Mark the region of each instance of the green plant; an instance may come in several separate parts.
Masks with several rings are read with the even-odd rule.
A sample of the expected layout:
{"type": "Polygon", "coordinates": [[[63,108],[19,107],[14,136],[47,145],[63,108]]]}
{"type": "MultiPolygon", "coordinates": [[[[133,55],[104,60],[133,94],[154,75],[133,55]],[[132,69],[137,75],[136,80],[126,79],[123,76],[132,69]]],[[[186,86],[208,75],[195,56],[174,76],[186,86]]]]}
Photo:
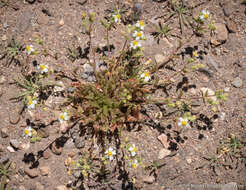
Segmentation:
{"type": "Polygon", "coordinates": [[[157,40],[158,44],[160,40],[162,37],[168,38],[169,33],[171,30],[168,25],[162,25],[161,21],[160,23],[159,21],[158,25],[155,25],[156,31],[151,34],[155,36],[155,38],[157,38],[158,42],[157,40]]]}
{"type": "Polygon", "coordinates": [[[0,164],[0,177],[1,181],[0,190],[6,190],[6,187],[7,189],[8,190],[9,188],[7,187],[6,186],[7,182],[7,178],[9,178],[12,172],[9,168],[10,168],[11,162],[7,162],[6,164],[0,164]]]}
{"type": "Polygon", "coordinates": [[[20,44],[22,43],[20,43],[13,38],[12,38],[10,42],[7,47],[7,51],[6,55],[7,57],[7,61],[6,65],[8,66],[14,61],[15,63],[19,63],[20,62],[19,59],[20,53],[23,49],[23,45],[20,44]]]}

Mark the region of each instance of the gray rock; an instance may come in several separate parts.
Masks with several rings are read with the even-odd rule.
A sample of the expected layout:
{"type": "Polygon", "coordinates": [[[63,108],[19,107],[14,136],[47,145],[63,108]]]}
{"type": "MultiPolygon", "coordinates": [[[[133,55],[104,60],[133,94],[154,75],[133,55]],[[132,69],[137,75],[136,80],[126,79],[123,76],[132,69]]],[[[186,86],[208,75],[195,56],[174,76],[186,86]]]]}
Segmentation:
{"type": "Polygon", "coordinates": [[[18,149],[19,149],[20,143],[19,141],[15,139],[11,139],[10,142],[10,144],[13,148],[18,149]]]}
{"type": "Polygon", "coordinates": [[[8,154],[4,154],[4,155],[0,157],[0,164],[3,164],[8,162],[9,161],[9,157],[8,154]]]}
{"type": "Polygon", "coordinates": [[[216,61],[210,56],[209,55],[205,58],[208,58],[206,60],[206,64],[211,68],[216,71],[219,71],[218,65],[216,61]]]}
{"type": "Polygon", "coordinates": [[[167,149],[164,148],[159,151],[158,159],[162,159],[171,154],[171,151],[167,149]]]}
{"type": "Polygon", "coordinates": [[[237,77],[233,80],[232,84],[234,87],[239,88],[242,86],[243,82],[241,78],[237,77]]]}
{"type": "Polygon", "coordinates": [[[50,172],[50,168],[47,166],[42,166],[44,167],[40,167],[40,172],[42,176],[47,176],[50,172]]]}
{"type": "Polygon", "coordinates": [[[10,114],[9,115],[9,122],[14,125],[18,124],[19,120],[20,122],[20,118],[19,109],[21,108],[17,108],[10,114]]]}
{"type": "Polygon", "coordinates": [[[78,137],[77,138],[76,137],[74,141],[75,147],[79,149],[84,147],[85,145],[85,144],[82,138],[78,137]]]}
{"type": "Polygon", "coordinates": [[[92,66],[91,65],[86,63],[86,64],[83,65],[84,72],[87,73],[93,73],[93,71],[94,71],[92,66]]]}
{"type": "Polygon", "coordinates": [[[3,28],[6,29],[7,29],[9,25],[5,22],[3,24],[3,28]]]}
{"type": "Polygon", "coordinates": [[[87,82],[96,82],[96,78],[93,74],[93,76],[89,76],[87,80],[89,81],[87,82]]]}
{"type": "Polygon", "coordinates": [[[90,76],[86,73],[84,71],[81,75],[81,78],[85,80],[90,76]]]}
{"type": "Polygon", "coordinates": [[[59,155],[62,153],[62,147],[58,147],[57,148],[56,143],[53,143],[51,146],[51,150],[54,154],[59,155]]]}
{"type": "Polygon", "coordinates": [[[73,176],[76,178],[79,178],[81,176],[81,172],[78,170],[77,170],[73,172],[73,176]]]}
{"type": "Polygon", "coordinates": [[[9,136],[8,133],[8,128],[5,128],[5,127],[1,129],[1,137],[4,138],[8,137],[9,136]]]}

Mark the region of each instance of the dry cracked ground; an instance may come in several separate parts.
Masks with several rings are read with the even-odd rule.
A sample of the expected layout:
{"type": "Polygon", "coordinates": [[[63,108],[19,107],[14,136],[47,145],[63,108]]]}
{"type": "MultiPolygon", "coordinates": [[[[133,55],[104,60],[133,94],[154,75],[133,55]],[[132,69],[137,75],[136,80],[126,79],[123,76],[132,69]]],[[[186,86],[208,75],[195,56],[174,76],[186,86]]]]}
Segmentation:
{"type": "MultiPolygon", "coordinates": [[[[50,55],[36,55],[31,58],[28,68],[36,70],[35,63],[45,63],[54,69],[56,74],[70,68],[85,81],[94,82],[94,77],[88,74],[91,68],[86,67],[88,59],[76,59],[73,63],[67,55],[67,48],[80,46],[84,49],[88,44],[88,38],[83,32],[81,24],[81,12],[93,10],[97,15],[96,25],[92,36],[95,47],[102,47],[106,44],[104,27],[100,25],[100,19],[108,14],[108,10],[117,7],[117,0],[15,0],[0,0],[0,128],[1,132],[0,143],[1,184],[4,182],[3,167],[10,163],[9,169],[11,173],[7,179],[7,189],[19,190],[114,189],[141,189],[145,190],[158,189],[190,189],[190,184],[197,184],[193,189],[201,189],[200,184],[228,184],[219,188],[223,189],[237,189],[245,184],[246,168],[246,85],[246,7],[242,0],[197,0],[185,1],[187,7],[196,15],[203,10],[209,10],[216,25],[216,32],[211,36],[207,31],[204,36],[190,36],[192,31],[186,26],[182,34],[179,25],[179,17],[175,14],[170,17],[171,9],[167,0],[145,0],[134,2],[130,0],[119,1],[126,9],[124,21],[110,32],[110,43],[114,44],[114,52],[118,52],[123,45],[124,39],[120,32],[125,26],[133,13],[137,12],[139,17],[146,22],[145,36],[147,40],[143,42],[145,56],[159,63],[163,62],[170,53],[178,46],[180,39],[190,38],[182,48],[178,50],[176,58],[167,64],[158,71],[158,77],[163,78],[170,76],[181,68],[191,51],[196,49],[199,54],[199,62],[205,65],[205,68],[173,78],[191,96],[200,95],[206,88],[212,95],[216,90],[221,89],[228,94],[228,99],[217,107],[216,111],[212,111],[210,106],[201,100],[195,101],[193,112],[200,120],[188,130],[182,132],[172,118],[176,116],[176,110],[154,105],[146,105],[146,110],[152,119],[149,123],[133,130],[123,132],[123,137],[128,136],[131,142],[136,144],[145,166],[157,162],[157,168],[153,167],[149,170],[139,167],[135,170],[130,170],[129,178],[135,177],[135,183],[122,180],[117,173],[110,176],[108,181],[82,180],[81,171],[75,171],[69,174],[67,161],[72,160],[78,160],[82,155],[90,136],[79,136],[79,129],[75,127],[67,135],[61,134],[59,121],[52,122],[57,116],[57,109],[64,100],[64,95],[73,91],[69,77],[53,76],[61,86],[53,90],[44,104],[49,109],[38,108],[34,110],[26,110],[20,114],[21,103],[10,100],[22,91],[13,82],[23,72],[24,66],[14,62],[7,64],[7,58],[3,56],[7,46],[12,37],[23,44],[34,44],[37,49],[46,49],[50,55]],[[42,135],[42,140],[31,144],[29,139],[23,137],[23,129],[30,124],[42,135]],[[161,36],[159,40],[152,35],[159,22],[168,24],[172,28],[170,37],[161,36]],[[62,146],[56,147],[51,143],[59,139],[62,146]],[[42,39],[44,45],[36,44],[33,39],[42,39]],[[35,164],[33,168],[29,168],[31,164],[35,164]]],[[[174,95],[180,86],[173,85],[165,89],[158,89],[155,93],[155,97],[166,97],[174,95]]],[[[25,61],[20,57],[20,63],[25,61]]],[[[95,152],[99,149],[96,145],[95,152]]]]}

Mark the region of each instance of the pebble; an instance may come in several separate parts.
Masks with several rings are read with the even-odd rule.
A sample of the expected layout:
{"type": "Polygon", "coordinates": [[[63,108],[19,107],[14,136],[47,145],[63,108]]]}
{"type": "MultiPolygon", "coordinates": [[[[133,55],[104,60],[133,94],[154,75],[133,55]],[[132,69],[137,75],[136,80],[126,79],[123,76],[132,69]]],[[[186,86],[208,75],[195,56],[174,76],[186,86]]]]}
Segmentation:
{"type": "Polygon", "coordinates": [[[6,81],[6,77],[2,75],[0,78],[0,84],[4,84],[6,81]]]}
{"type": "Polygon", "coordinates": [[[94,76],[89,76],[87,80],[89,81],[87,82],[96,82],[96,77],[94,76]]]}
{"type": "Polygon", "coordinates": [[[0,157],[0,164],[3,164],[8,162],[9,161],[9,157],[8,154],[4,154],[4,155],[0,157]]]}
{"type": "Polygon", "coordinates": [[[236,33],[237,31],[237,27],[235,23],[235,22],[232,21],[228,19],[226,21],[226,25],[228,29],[229,32],[232,33],[236,33]]]}
{"type": "Polygon", "coordinates": [[[1,137],[4,138],[8,137],[9,136],[8,133],[8,128],[5,128],[5,127],[1,129],[1,137]]]}
{"type": "Polygon", "coordinates": [[[153,176],[144,176],[143,179],[144,182],[150,184],[154,183],[155,179],[155,177],[153,176]]]}
{"type": "Polygon", "coordinates": [[[203,88],[200,89],[204,97],[205,95],[210,96],[208,97],[214,101],[214,102],[218,100],[217,99],[215,96],[215,92],[212,90],[208,88],[203,87],[203,88]]]}
{"type": "Polygon", "coordinates": [[[25,190],[27,189],[23,186],[19,186],[19,190],[25,190]]]}
{"type": "Polygon", "coordinates": [[[2,36],[2,41],[6,41],[7,40],[7,36],[5,35],[2,36]]]}
{"type": "Polygon", "coordinates": [[[41,128],[37,130],[38,135],[43,138],[45,138],[49,137],[49,133],[47,128],[43,129],[45,128],[41,128]]]}
{"type": "Polygon", "coordinates": [[[29,142],[27,143],[21,143],[19,148],[22,150],[28,150],[30,147],[30,143],[29,142]]]}
{"type": "Polygon", "coordinates": [[[79,178],[81,175],[81,171],[77,170],[76,169],[73,173],[73,175],[75,178],[79,178]]]}
{"type": "Polygon", "coordinates": [[[47,176],[50,172],[50,168],[47,166],[42,166],[44,167],[40,167],[40,172],[42,176],[47,176]]]}
{"type": "Polygon", "coordinates": [[[230,87],[225,87],[224,90],[224,92],[229,92],[230,91],[230,87]]]}
{"type": "Polygon", "coordinates": [[[18,124],[18,123],[20,120],[20,116],[17,110],[13,111],[10,115],[9,113],[9,122],[14,125],[18,124]]]}
{"type": "Polygon", "coordinates": [[[51,155],[49,150],[47,150],[43,152],[43,158],[46,159],[50,158],[51,155]]]}
{"type": "Polygon", "coordinates": [[[68,190],[68,188],[64,185],[61,185],[57,186],[55,190],[68,190]]]}
{"type": "Polygon", "coordinates": [[[75,147],[79,149],[84,147],[85,145],[85,144],[82,138],[78,137],[74,139],[74,141],[75,147]]]}
{"type": "Polygon", "coordinates": [[[35,190],[44,190],[45,189],[43,185],[41,184],[42,183],[36,182],[35,186],[35,190]]]}
{"type": "Polygon", "coordinates": [[[91,65],[86,63],[86,64],[83,65],[84,72],[87,73],[93,73],[93,71],[94,71],[92,66],[91,65]]]}
{"type": "Polygon", "coordinates": [[[69,166],[72,160],[71,157],[69,157],[65,159],[65,166],[69,166]]]}
{"type": "Polygon", "coordinates": [[[3,28],[6,29],[7,29],[9,25],[5,22],[3,24],[3,28]]]}
{"type": "Polygon", "coordinates": [[[67,90],[68,93],[73,93],[75,90],[75,88],[73,87],[68,87],[67,90]]]}
{"type": "Polygon", "coordinates": [[[62,153],[62,147],[58,147],[57,148],[56,143],[54,143],[51,145],[51,149],[54,154],[59,155],[62,153]]]}
{"type": "Polygon", "coordinates": [[[158,159],[162,159],[171,154],[171,151],[167,149],[164,148],[160,150],[159,153],[158,159]]]}
{"type": "Polygon", "coordinates": [[[160,140],[165,149],[168,149],[169,145],[169,143],[167,141],[167,136],[164,134],[160,134],[162,135],[158,136],[158,140],[160,140]]]}
{"type": "Polygon", "coordinates": [[[164,55],[160,54],[156,54],[155,56],[155,60],[157,64],[161,64],[165,62],[166,61],[166,57],[164,55]]]}
{"type": "Polygon", "coordinates": [[[233,80],[232,84],[234,87],[239,88],[242,86],[243,82],[241,78],[237,77],[233,80]]]}
{"type": "Polygon", "coordinates": [[[221,45],[221,44],[225,43],[228,38],[228,32],[225,24],[221,23],[216,23],[215,26],[216,28],[215,32],[216,36],[215,34],[211,39],[211,44],[215,46],[221,45]]]}
{"type": "Polygon", "coordinates": [[[191,158],[187,158],[186,160],[188,164],[191,164],[192,163],[192,159],[191,158]]]}
{"type": "Polygon", "coordinates": [[[222,112],[220,118],[221,116],[221,120],[224,120],[226,115],[226,113],[224,112],[222,112]]]}
{"type": "Polygon", "coordinates": [[[208,66],[216,71],[218,71],[219,70],[217,62],[210,56],[209,55],[205,58],[207,58],[206,61],[206,63],[208,66]]]}
{"type": "Polygon", "coordinates": [[[24,169],[24,171],[29,177],[34,178],[38,176],[39,174],[38,175],[38,170],[36,168],[30,169],[27,167],[24,169]]]}
{"type": "Polygon", "coordinates": [[[20,145],[20,142],[19,141],[15,139],[11,139],[10,142],[10,144],[13,148],[18,149],[19,149],[20,145]]]}

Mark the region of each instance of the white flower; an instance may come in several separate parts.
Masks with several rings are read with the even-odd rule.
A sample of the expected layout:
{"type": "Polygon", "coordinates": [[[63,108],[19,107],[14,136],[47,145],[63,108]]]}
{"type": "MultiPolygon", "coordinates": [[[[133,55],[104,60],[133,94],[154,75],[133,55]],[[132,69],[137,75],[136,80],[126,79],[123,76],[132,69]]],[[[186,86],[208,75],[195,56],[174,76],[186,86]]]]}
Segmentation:
{"type": "Polygon", "coordinates": [[[61,122],[59,123],[63,123],[63,122],[68,120],[69,118],[67,112],[64,112],[59,115],[59,119],[57,119],[61,122]]]}
{"type": "Polygon", "coordinates": [[[121,17],[120,14],[114,14],[113,17],[115,23],[120,23],[121,19],[119,18],[121,17]]]}
{"type": "Polygon", "coordinates": [[[28,109],[34,109],[37,103],[37,100],[33,100],[31,97],[27,97],[27,105],[28,109]]]}
{"type": "Polygon", "coordinates": [[[143,31],[134,31],[133,36],[136,40],[142,40],[144,38],[144,34],[143,31]]]}
{"type": "Polygon", "coordinates": [[[147,71],[141,74],[141,78],[145,79],[144,80],[144,82],[147,82],[151,80],[151,77],[149,72],[147,71]]]}
{"type": "Polygon", "coordinates": [[[136,27],[142,29],[140,30],[144,30],[145,25],[144,21],[141,20],[136,23],[136,27]]]}
{"type": "Polygon", "coordinates": [[[186,118],[179,118],[178,126],[183,127],[189,127],[188,119],[186,118]]]}
{"type": "Polygon", "coordinates": [[[135,41],[132,41],[130,45],[133,50],[134,48],[134,50],[141,47],[141,43],[137,40],[133,40],[135,41]]]}
{"type": "Polygon", "coordinates": [[[136,154],[138,149],[137,148],[134,143],[133,145],[132,143],[132,147],[131,145],[128,150],[130,151],[132,157],[134,157],[136,154]]]}
{"type": "Polygon", "coordinates": [[[107,158],[108,158],[111,162],[116,154],[116,152],[114,148],[110,147],[109,149],[105,151],[106,157],[107,158]]]}
{"type": "Polygon", "coordinates": [[[25,47],[25,51],[29,56],[32,52],[36,51],[35,50],[33,46],[34,45],[28,45],[25,47]]]}
{"type": "Polygon", "coordinates": [[[204,21],[208,19],[210,15],[210,12],[206,10],[202,10],[200,17],[201,20],[204,21]]]}
{"type": "Polygon", "coordinates": [[[130,166],[134,169],[136,169],[139,163],[138,164],[138,160],[134,159],[136,160],[130,161],[130,166]]]}
{"type": "Polygon", "coordinates": [[[44,64],[41,64],[36,67],[40,70],[41,74],[49,72],[48,71],[48,66],[44,64]]]}
{"type": "Polygon", "coordinates": [[[25,128],[24,131],[24,135],[28,137],[31,137],[32,135],[32,128],[29,126],[25,128]]]}

